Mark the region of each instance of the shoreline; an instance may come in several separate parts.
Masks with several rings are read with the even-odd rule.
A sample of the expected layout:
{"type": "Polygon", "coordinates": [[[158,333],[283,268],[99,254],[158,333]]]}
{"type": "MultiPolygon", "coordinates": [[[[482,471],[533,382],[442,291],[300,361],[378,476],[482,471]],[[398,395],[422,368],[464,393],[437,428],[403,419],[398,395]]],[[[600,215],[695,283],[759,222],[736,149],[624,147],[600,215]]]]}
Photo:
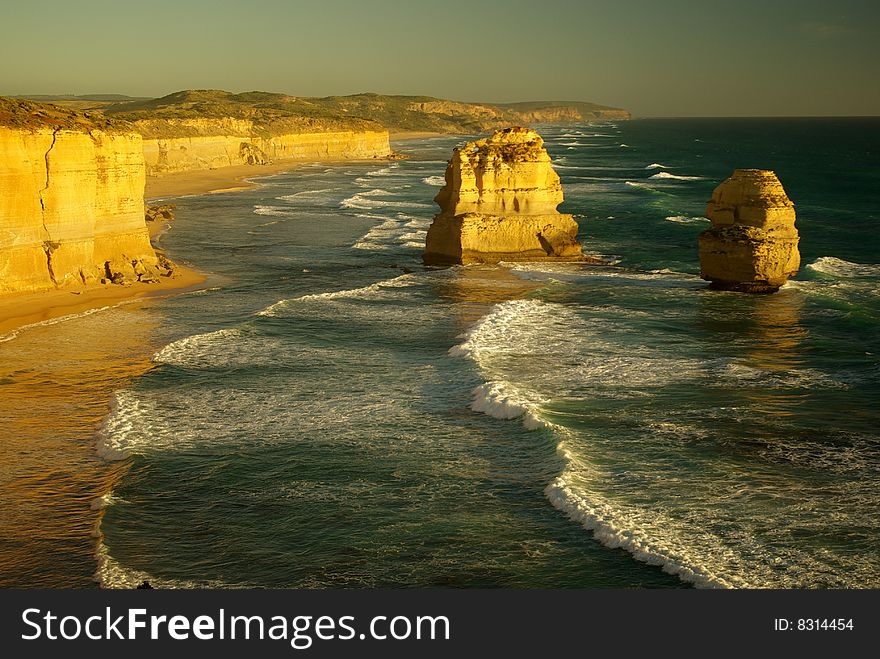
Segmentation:
{"type": "MultiPolygon", "coordinates": [[[[52,321],[60,322],[64,318],[119,305],[128,302],[189,292],[200,288],[209,280],[209,275],[176,263],[173,274],[157,283],[145,283],[135,282],[128,286],[112,284],[94,284],[76,289],[60,289],[30,292],[9,293],[0,296],[0,343],[13,338],[22,330],[52,321]]],[[[168,221],[145,222],[153,249],[157,254],[165,254],[165,250],[157,242],[169,225],[168,221]]]]}
{"type": "MultiPolygon", "coordinates": [[[[128,301],[172,294],[196,289],[207,281],[208,275],[178,264],[174,276],[157,284],[134,283],[130,286],[106,285],[98,284],[75,290],[51,290],[0,295],[0,340],[28,326],[128,301]]],[[[237,165],[210,170],[192,170],[168,173],[158,177],[147,177],[144,194],[145,202],[150,203],[179,197],[240,191],[259,186],[248,179],[288,172],[312,161],[285,160],[266,165],[237,165]]],[[[169,222],[146,222],[152,245],[158,254],[165,252],[157,243],[169,222]]],[[[439,136],[443,134],[426,132],[403,132],[392,135],[392,139],[400,141],[439,136]]]]}
{"type": "Polygon", "coordinates": [[[9,335],[13,336],[23,329],[68,316],[78,315],[88,311],[111,307],[125,302],[186,292],[200,288],[207,281],[208,276],[195,270],[178,265],[172,277],[158,284],[135,283],[130,286],[109,285],[97,285],[77,290],[53,290],[40,292],[11,294],[0,297],[0,343],[9,335]]]}
{"type": "Polygon", "coordinates": [[[190,170],[166,173],[160,176],[147,176],[144,195],[145,201],[149,202],[184,196],[191,196],[229,192],[251,189],[259,185],[246,179],[272,175],[294,170],[300,165],[312,163],[298,160],[287,160],[265,165],[236,165],[214,169],[202,170],[190,170]]]}

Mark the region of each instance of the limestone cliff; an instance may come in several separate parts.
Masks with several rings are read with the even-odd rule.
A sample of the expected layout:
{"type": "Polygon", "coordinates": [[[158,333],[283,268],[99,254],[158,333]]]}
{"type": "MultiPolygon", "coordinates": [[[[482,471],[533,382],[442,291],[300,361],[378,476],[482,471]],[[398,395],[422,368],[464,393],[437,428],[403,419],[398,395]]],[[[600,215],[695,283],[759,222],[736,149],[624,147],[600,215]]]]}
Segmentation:
{"type": "Polygon", "coordinates": [[[143,136],[146,173],[150,176],[171,172],[212,169],[245,164],[265,164],[278,160],[307,161],[384,158],[391,155],[388,131],[375,121],[326,112],[309,101],[284,95],[259,92],[236,94],[213,90],[190,90],[172,94],[163,98],[115,105],[104,109],[109,115],[127,120],[143,136]]]}
{"type": "Polygon", "coordinates": [[[144,165],[141,137],[125,126],[96,117],[25,102],[0,99],[0,293],[74,287],[102,280],[124,281],[147,280],[164,273],[149,240],[143,214],[144,165]]]}
{"type": "Polygon", "coordinates": [[[219,119],[208,118],[161,122],[160,126],[154,121],[135,121],[132,126],[144,136],[143,147],[147,176],[153,176],[171,172],[209,169],[246,164],[265,164],[279,160],[308,161],[383,158],[391,155],[388,132],[382,129],[270,134],[248,120],[219,119]]]}
{"type": "Polygon", "coordinates": [[[564,198],[559,178],[553,169],[542,139],[536,132],[525,128],[515,127],[497,131],[490,138],[468,143],[454,151],[445,173],[446,183],[434,199],[442,208],[428,229],[424,261],[433,264],[472,263],[494,263],[502,261],[583,260],[581,247],[577,240],[578,226],[571,216],[558,213],[555,209],[564,198]]]}
{"type": "Polygon", "coordinates": [[[515,113],[519,121],[526,124],[537,123],[554,123],[558,124],[577,123],[592,121],[624,121],[632,118],[631,114],[625,110],[591,103],[571,101],[567,102],[539,101],[504,104],[499,107],[515,113]]]}
{"type": "Polygon", "coordinates": [[[798,271],[800,263],[798,247],[799,236],[795,226],[795,209],[775,173],[769,170],[737,169],[733,175],[716,188],[707,207],[707,215],[713,225],[699,236],[701,277],[711,282],[713,288],[761,293],[774,292],[798,271]]]}

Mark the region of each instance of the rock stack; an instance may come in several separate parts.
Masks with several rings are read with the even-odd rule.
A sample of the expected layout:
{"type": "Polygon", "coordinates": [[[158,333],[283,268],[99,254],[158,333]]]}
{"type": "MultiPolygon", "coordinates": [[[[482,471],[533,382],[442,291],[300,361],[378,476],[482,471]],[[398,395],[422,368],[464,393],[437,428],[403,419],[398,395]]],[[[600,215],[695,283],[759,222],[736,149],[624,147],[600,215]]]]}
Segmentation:
{"type": "Polygon", "coordinates": [[[577,240],[578,226],[571,215],[557,213],[556,207],[564,200],[559,177],[553,169],[542,139],[535,131],[518,127],[495,131],[492,136],[455,149],[446,169],[444,186],[433,200],[442,208],[428,230],[424,259],[429,264],[495,263],[502,261],[584,260],[581,247],[577,240]]]}
{"type": "Polygon", "coordinates": [[[699,236],[699,248],[702,278],[711,282],[712,288],[757,293],[773,293],[798,271],[800,263],[794,205],[786,194],[774,171],[753,169],[736,169],[732,175],[715,189],[705,213],[713,225],[699,236]]]}

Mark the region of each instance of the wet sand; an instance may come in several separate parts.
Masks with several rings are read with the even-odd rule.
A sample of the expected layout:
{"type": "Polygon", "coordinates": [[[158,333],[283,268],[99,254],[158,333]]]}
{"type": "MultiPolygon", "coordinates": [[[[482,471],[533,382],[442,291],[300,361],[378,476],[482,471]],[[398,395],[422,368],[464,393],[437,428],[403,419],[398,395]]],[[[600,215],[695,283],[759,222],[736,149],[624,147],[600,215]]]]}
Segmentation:
{"type": "Polygon", "coordinates": [[[257,185],[247,179],[290,171],[301,165],[303,161],[282,161],[266,165],[241,165],[209,170],[195,170],[171,173],[160,176],[148,177],[146,182],[145,197],[148,201],[182,196],[234,191],[255,187],[257,185]]]}

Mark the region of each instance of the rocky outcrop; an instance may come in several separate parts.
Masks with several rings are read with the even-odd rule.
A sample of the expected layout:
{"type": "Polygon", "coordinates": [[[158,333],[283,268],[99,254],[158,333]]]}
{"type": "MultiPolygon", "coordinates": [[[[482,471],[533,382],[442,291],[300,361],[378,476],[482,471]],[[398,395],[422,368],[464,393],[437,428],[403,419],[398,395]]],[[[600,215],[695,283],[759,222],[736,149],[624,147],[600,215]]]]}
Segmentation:
{"type": "Polygon", "coordinates": [[[424,259],[428,264],[481,263],[496,263],[500,261],[583,260],[581,247],[577,240],[578,226],[572,216],[558,213],[555,208],[563,201],[562,187],[540,136],[533,130],[515,127],[497,131],[490,138],[468,143],[454,151],[445,173],[446,184],[433,200],[442,207],[428,231],[424,259]]]}
{"type": "Polygon", "coordinates": [[[794,205],[788,197],[775,173],[769,170],[737,169],[733,175],[716,188],[707,207],[707,215],[713,225],[699,236],[699,248],[702,278],[710,281],[713,288],[758,293],[774,292],[798,271],[800,263],[794,205]]]}
{"type": "Polygon", "coordinates": [[[151,245],[144,219],[144,167],[141,137],[128,128],[76,113],[56,109],[46,110],[35,104],[0,99],[0,293],[74,287],[101,281],[144,280],[160,274],[159,261],[151,245]]]}
{"type": "Polygon", "coordinates": [[[144,212],[146,222],[169,222],[174,220],[174,211],[176,208],[176,204],[161,204],[159,205],[145,205],[144,212]]]}

